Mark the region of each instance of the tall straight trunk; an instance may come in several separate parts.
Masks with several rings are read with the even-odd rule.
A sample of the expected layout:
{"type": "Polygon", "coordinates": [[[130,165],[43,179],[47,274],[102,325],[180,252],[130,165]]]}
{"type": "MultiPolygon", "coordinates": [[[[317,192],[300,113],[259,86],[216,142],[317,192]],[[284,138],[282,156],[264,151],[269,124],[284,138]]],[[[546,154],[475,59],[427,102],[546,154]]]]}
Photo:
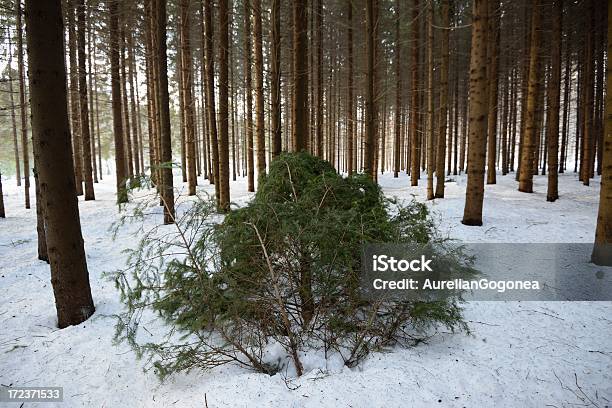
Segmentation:
{"type": "Polygon", "coordinates": [[[98,184],[98,170],[96,154],[96,142],[95,119],[94,99],[93,90],[92,52],[95,47],[95,42],[92,35],[92,22],[91,24],[92,16],[91,9],[87,15],[87,46],[88,44],[87,52],[88,92],[89,116],[90,122],[91,158],[91,164],[93,172],[93,182],[98,184]]]}
{"type": "MultiPolygon", "coordinates": [[[[434,89],[433,85],[434,79],[433,46],[434,47],[433,21],[434,15],[433,4],[427,5],[427,18],[426,22],[427,32],[427,122],[426,132],[427,142],[427,183],[426,192],[428,201],[434,199],[434,191],[433,178],[435,162],[434,156],[435,152],[434,143],[434,89]]],[[[442,180],[444,177],[444,153],[442,153],[442,158],[438,158],[441,165],[442,180]]],[[[445,135],[446,129],[443,130],[445,135]]],[[[440,81],[444,81],[443,77],[440,81]]],[[[442,134],[438,136],[441,138],[442,134]]]]}
{"type": "MultiPolygon", "coordinates": [[[[440,89],[440,100],[439,127],[437,147],[436,170],[436,183],[435,198],[444,198],[444,184],[445,180],[444,169],[445,152],[447,141],[447,127],[448,95],[449,55],[449,29],[443,29],[441,33],[441,52],[440,89]]],[[[448,0],[443,0],[442,5],[442,26],[447,28],[450,24],[450,8],[448,0]]],[[[450,174],[451,159],[450,158],[450,150],[449,148],[448,166],[450,174]]],[[[451,147],[452,145],[452,132],[451,134],[451,147]]]]}
{"type": "Polygon", "coordinates": [[[271,71],[271,106],[272,156],[274,157],[280,154],[282,149],[281,130],[281,67],[280,63],[281,53],[280,20],[280,0],[272,0],[270,38],[271,36],[271,49],[270,53],[271,59],[270,65],[271,71]]]}
{"type": "MultiPolygon", "coordinates": [[[[612,266],[612,155],[612,92],[606,92],[604,133],[602,159],[602,170],[599,209],[598,214],[594,246],[591,261],[598,265],[603,265],[612,266]]],[[[607,55],[611,55],[612,51],[612,3],[608,3],[607,55]]],[[[608,90],[612,89],[612,72],[609,62],[606,67],[606,86],[608,90]]]]}
{"type": "Polygon", "coordinates": [[[28,45],[33,137],[39,181],[42,194],[42,202],[46,224],[46,241],[48,248],[52,283],[56,304],[59,328],[81,323],[90,317],[95,310],[91,293],[79,215],[70,145],[70,130],[68,120],[61,0],[36,1],[26,0],[27,41],[28,45]]]}
{"type": "Polygon", "coordinates": [[[70,97],[71,119],[72,142],[75,177],[77,195],[83,195],[83,151],[80,118],[80,111],[79,106],[80,102],[79,91],[79,79],[77,55],[77,40],[75,16],[75,0],[69,0],[66,4],[66,11],[68,14],[68,28],[69,62],[70,66],[69,87],[70,97]]]}
{"type": "Polygon", "coordinates": [[[215,184],[215,193],[217,205],[219,208],[221,195],[219,177],[219,150],[217,130],[217,124],[215,102],[215,86],[214,75],[215,71],[214,64],[214,31],[212,23],[213,19],[213,15],[212,0],[201,0],[203,3],[203,9],[205,32],[205,53],[206,75],[206,92],[207,116],[208,120],[210,144],[212,172],[212,177],[215,184]]]}
{"type": "Polygon", "coordinates": [[[25,79],[24,70],[23,47],[23,34],[22,23],[21,0],[17,0],[16,5],[17,44],[19,94],[19,99],[21,126],[21,140],[23,155],[24,184],[25,204],[26,209],[30,209],[30,179],[29,175],[30,169],[29,158],[28,141],[26,112],[27,108],[25,92],[25,79]]]}
{"type": "Polygon", "coordinates": [[[547,93],[548,104],[547,115],[547,140],[548,162],[548,178],[547,201],[554,202],[558,197],[558,164],[557,160],[558,154],[559,122],[560,100],[561,62],[562,22],[563,7],[562,0],[554,0],[551,11],[552,21],[552,39],[553,43],[551,47],[551,70],[547,93]]]}
{"type": "Polygon", "coordinates": [[[347,154],[347,170],[348,174],[352,174],[355,170],[356,155],[355,152],[355,122],[354,111],[353,88],[354,63],[353,36],[353,9],[352,0],[347,0],[346,4],[347,10],[347,62],[348,66],[347,81],[347,154]]]}
{"type": "Polygon", "coordinates": [[[119,70],[120,60],[119,49],[120,45],[119,34],[119,17],[118,6],[119,0],[113,0],[109,2],[109,17],[110,45],[109,49],[111,70],[111,90],[114,138],[116,173],[117,201],[120,204],[128,201],[128,196],[126,188],[127,171],[125,157],[123,137],[124,137],[123,130],[122,107],[120,74],[119,70]]]}
{"type": "Polygon", "coordinates": [[[219,18],[220,24],[218,56],[219,54],[219,141],[218,145],[219,153],[219,178],[215,181],[219,186],[220,195],[219,200],[219,209],[224,212],[229,211],[230,198],[229,177],[229,146],[228,121],[229,117],[228,106],[228,59],[229,37],[229,19],[228,0],[219,0],[219,18]]]}
{"type": "MultiPolygon", "coordinates": [[[[593,128],[593,108],[594,86],[594,79],[593,48],[594,38],[593,30],[587,30],[586,37],[586,44],[584,64],[584,79],[583,83],[584,87],[583,95],[584,95],[582,118],[582,126],[583,130],[582,135],[582,156],[580,165],[581,179],[584,185],[588,186],[591,176],[591,171],[594,141],[593,128]]],[[[595,22],[593,0],[587,0],[585,3],[587,7],[589,22],[595,22]]]]}
{"type": "Polygon", "coordinates": [[[503,102],[502,100],[503,108],[502,112],[501,143],[501,162],[502,175],[506,175],[508,172],[508,127],[509,117],[508,119],[509,111],[509,97],[510,89],[511,85],[509,76],[506,74],[503,79],[504,83],[503,88],[503,102]]]}
{"type": "Polygon", "coordinates": [[[167,25],[166,6],[165,0],[152,0],[155,4],[155,51],[157,67],[157,81],[160,135],[159,133],[161,154],[160,161],[163,166],[161,172],[162,177],[161,188],[164,210],[164,224],[170,224],[175,222],[174,195],[172,169],[170,165],[172,161],[171,133],[167,66],[166,25],[167,25]]]}
{"type": "Polygon", "coordinates": [[[254,46],[255,50],[254,55],[255,77],[256,125],[256,141],[257,145],[256,154],[258,177],[266,173],[265,140],[264,98],[263,60],[262,41],[262,31],[261,0],[253,0],[254,28],[254,46]]]}
{"type": "Polygon", "coordinates": [[[366,84],[365,107],[365,136],[364,169],[373,179],[376,173],[375,160],[375,151],[377,147],[378,128],[376,90],[376,53],[375,49],[376,45],[376,0],[366,0],[366,84]]]}
{"type": "Polygon", "coordinates": [[[455,85],[454,92],[454,106],[453,110],[454,118],[453,122],[454,124],[454,130],[453,132],[454,136],[453,163],[453,175],[458,175],[458,152],[459,130],[459,75],[457,67],[457,64],[455,64],[455,75],[454,81],[455,85]]]}
{"type": "Polygon", "coordinates": [[[467,140],[468,108],[468,102],[464,100],[462,107],[461,120],[462,124],[461,129],[460,154],[459,159],[459,173],[461,173],[465,170],[466,148],[467,140]]]}
{"type": "Polygon", "coordinates": [[[489,70],[488,75],[489,88],[488,101],[489,105],[488,114],[487,145],[487,184],[496,184],[496,163],[497,141],[498,98],[499,44],[500,19],[499,14],[499,0],[489,0],[489,12],[488,61],[489,70]]]}
{"type": "Polygon", "coordinates": [[[410,164],[411,186],[417,186],[420,174],[420,168],[419,155],[420,157],[419,127],[418,120],[420,112],[419,100],[420,102],[419,87],[419,18],[420,13],[419,6],[419,0],[414,0],[412,16],[412,47],[411,70],[411,77],[412,85],[411,95],[410,136],[410,164]]]}
{"type": "MultiPolygon", "coordinates": [[[[209,154],[208,141],[207,143],[209,133],[206,109],[206,78],[205,55],[205,34],[203,8],[200,6],[201,27],[201,60],[202,62],[200,68],[200,88],[201,110],[202,134],[202,142],[201,147],[203,160],[204,178],[211,178],[209,172],[209,160],[208,158],[209,154]]],[[[201,0],[199,5],[202,6],[201,0]]]]}
{"type": "Polygon", "coordinates": [[[566,43],[566,51],[564,74],[564,85],[563,108],[563,113],[561,137],[561,146],[559,166],[559,173],[564,173],[566,167],[568,139],[569,135],[569,115],[571,100],[571,55],[571,30],[568,30],[568,37],[566,43]]]}
{"type": "Polygon", "coordinates": [[[185,124],[186,148],[186,155],[188,190],[188,195],[195,195],[197,182],[196,170],[194,117],[192,87],[193,89],[193,80],[192,69],[193,61],[191,55],[190,28],[190,15],[189,0],[181,0],[180,5],[180,33],[181,53],[180,51],[182,74],[182,90],[185,124]]]}
{"type": "Polygon", "coordinates": [[[308,0],[294,0],[293,5],[293,80],[292,135],[294,150],[298,152],[308,150],[309,129],[308,118],[308,38],[307,34],[308,22],[308,17],[307,8],[308,0]]]}
{"type": "MultiPolygon", "coordinates": [[[[97,152],[98,158],[99,180],[103,180],[102,159],[101,134],[100,129],[99,106],[98,96],[97,73],[96,52],[96,48],[94,43],[93,50],[93,86],[94,92],[93,91],[95,114],[96,133],[95,131],[98,147],[97,152]]],[[[93,159],[95,160],[95,156],[93,159]]]]}
{"type": "Polygon", "coordinates": [[[462,222],[464,225],[477,226],[482,226],[482,213],[484,193],[484,178],[486,147],[486,140],[488,109],[487,98],[488,87],[487,76],[487,42],[488,0],[474,0],[473,7],[471,56],[470,56],[469,121],[467,175],[466,198],[462,222]]]}
{"type": "MultiPolygon", "coordinates": [[[[603,35],[602,30],[597,30],[595,43],[595,47],[597,67],[597,73],[595,77],[595,89],[596,87],[594,111],[593,141],[596,146],[592,152],[591,165],[591,172],[590,176],[593,177],[595,169],[595,157],[597,160],[597,174],[601,175],[602,168],[603,148],[602,149],[604,134],[603,118],[604,80],[604,47],[605,41],[603,35]]],[[[599,20],[597,25],[603,26],[605,23],[605,14],[602,12],[599,16],[599,20]]]]}
{"type": "Polygon", "coordinates": [[[521,154],[519,168],[520,173],[519,178],[519,191],[529,193],[533,193],[533,176],[534,168],[533,163],[537,153],[536,148],[538,125],[537,105],[540,85],[539,71],[540,23],[540,10],[541,0],[535,0],[532,9],[532,22],[529,65],[528,86],[528,90],[526,104],[526,112],[524,136],[521,149],[521,154]]]}
{"type": "Polygon", "coordinates": [[[251,61],[252,52],[251,51],[251,15],[250,0],[244,0],[244,33],[245,49],[244,56],[246,91],[246,125],[247,163],[248,191],[251,192],[255,191],[254,186],[254,172],[255,167],[254,160],[254,145],[252,104],[252,84],[251,61]]]}
{"type": "Polygon", "coordinates": [[[316,127],[315,132],[316,147],[315,154],[320,157],[324,157],[323,154],[323,82],[322,76],[323,66],[323,31],[322,33],[323,8],[322,4],[324,0],[316,0],[316,10],[312,19],[316,19],[316,73],[316,105],[314,109],[316,117],[315,118],[316,127]]]}
{"type": "Polygon", "coordinates": [[[127,43],[126,39],[127,23],[124,21],[120,21],[120,69],[121,91],[122,103],[123,125],[125,150],[127,154],[126,157],[126,162],[128,177],[131,178],[134,176],[134,164],[132,146],[132,138],[130,124],[128,97],[127,81],[128,81],[126,68],[127,60],[126,53],[127,43]]]}
{"type": "Polygon", "coordinates": [[[85,187],[85,200],[95,200],[95,196],[93,183],[91,146],[89,122],[89,115],[87,85],[86,57],[85,52],[85,5],[84,0],[76,0],[78,59],[78,78],[79,84],[80,124],[83,161],[82,167],[85,187]]]}
{"type": "Polygon", "coordinates": [[[133,62],[134,60],[134,45],[133,34],[130,32],[126,32],[127,59],[126,63],[128,68],[128,76],[130,105],[131,121],[132,147],[132,154],[134,166],[134,174],[137,175],[141,174],[140,165],[140,142],[139,137],[137,107],[138,101],[136,97],[137,85],[135,82],[135,70],[133,62]]]}
{"type": "Polygon", "coordinates": [[[400,28],[400,20],[401,16],[400,12],[401,0],[395,0],[395,34],[394,55],[396,91],[394,118],[394,131],[395,135],[394,142],[394,161],[393,165],[394,171],[394,178],[398,177],[400,169],[401,123],[402,91],[401,57],[400,28]]]}
{"type": "Polygon", "coordinates": [[[513,74],[511,97],[510,111],[511,117],[510,126],[511,132],[509,152],[509,170],[510,172],[514,171],[515,160],[516,146],[516,142],[518,107],[518,99],[517,94],[518,82],[517,77],[518,75],[516,71],[513,74]]]}
{"type": "Polygon", "coordinates": [[[17,186],[21,186],[21,171],[19,149],[17,129],[16,123],[15,106],[13,92],[12,64],[12,53],[11,34],[10,27],[7,25],[8,53],[8,63],[7,70],[8,76],[9,96],[11,115],[11,120],[13,140],[15,165],[16,169],[16,178],[17,186]]]}

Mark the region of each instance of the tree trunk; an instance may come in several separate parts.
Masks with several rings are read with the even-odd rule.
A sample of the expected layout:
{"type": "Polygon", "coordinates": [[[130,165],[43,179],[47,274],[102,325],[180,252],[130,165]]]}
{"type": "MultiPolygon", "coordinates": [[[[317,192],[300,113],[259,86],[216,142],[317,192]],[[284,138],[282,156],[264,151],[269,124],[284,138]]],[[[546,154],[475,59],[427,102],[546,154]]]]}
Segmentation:
{"type": "Polygon", "coordinates": [[[548,85],[547,96],[548,100],[547,105],[547,140],[548,162],[548,178],[547,201],[554,202],[558,197],[558,164],[557,160],[558,154],[559,122],[560,100],[561,62],[562,20],[563,9],[562,0],[555,0],[551,10],[552,20],[552,39],[553,43],[551,47],[551,71],[548,85]]]}
{"type": "Polygon", "coordinates": [[[528,89],[526,105],[526,113],[524,139],[522,143],[519,169],[520,173],[519,178],[519,191],[529,193],[533,193],[533,175],[534,169],[533,162],[536,156],[536,143],[538,126],[537,107],[540,83],[539,73],[540,22],[540,13],[539,9],[541,2],[540,0],[535,0],[532,9],[532,20],[530,52],[528,82],[528,89]]]}
{"type": "Polygon", "coordinates": [[[365,133],[364,171],[374,179],[377,172],[375,165],[375,151],[377,147],[378,127],[376,92],[376,49],[376,0],[366,0],[366,84],[365,107],[365,133]]]}
{"type": "Polygon", "coordinates": [[[171,165],[172,161],[171,131],[170,120],[169,97],[168,86],[167,63],[166,28],[167,23],[166,10],[166,2],[163,0],[152,0],[155,4],[155,48],[154,53],[156,57],[158,101],[160,129],[159,135],[160,143],[160,162],[162,166],[161,175],[162,175],[161,188],[164,210],[164,224],[170,224],[175,222],[174,194],[172,169],[171,165]]]}
{"type": "Polygon", "coordinates": [[[280,154],[282,149],[281,130],[281,64],[280,66],[281,50],[280,23],[280,0],[272,0],[271,21],[271,64],[271,105],[272,156],[274,157],[280,154]]]}
{"type": "Polygon", "coordinates": [[[254,186],[254,167],[254,143],[252,111],[252,85],[251,62],[252,50],[251,43],[251,15],[250,0],[244,0],[244,33],[245,49],[244,56],[246,91],[246,125],[247,165],[248,189],[249,193],[255,191],[254,186]]]}
{"type": "Polygon", "coordinates": [[[24,184],[25,204],[25,209],[30,209],[30,181],[29,174],[30,170],[29,157],[26,113],[27,108],[25,90],[24,62],[23,55],[23,34],[22,23],[21,0],[16,0],[16,14],[17,36],[18,70],[19,92],[19,99],[21,126],[21,140],[23,155],[24,184]]]}
{"type": "Polygon", "coordinates": [[[192,87],[193,89],[192,58],[190,36],[190,0],[181,0],[180,5],[180,33],[181,53],[180,51],[182,74],[182,90],[185,124],[186,146],[186,155],[188,190],[188,195],[195,195],[197,182],[196,170],[194,117],[192,87]]]}
{"type": "MultiPolygon", "coordinates": [[[[448,101],[448,87],[449,55],[449,30],[445,28],[450,25],[450,8],[448,0],[443,0],[442,5],[442,26],[445,27],[442,31],[441,53],[440,88],[440,100],[439,127],[437,147],[436,170],[436,183],[435,198],[444,198],[444,184],[445,180],[444,167],[447,139],[447,123],[448,101]]],[[[450,159],[450,148],[449,150],[448,166],[450,171],[451,160],[450,159]]],[[[451,134],[451,147],[452,145],[452,132],[451,134]]]]}
{"type": "Polygon", "coordinates": [[[256,114],[256,137],[257,147],[256,152],[258,177],[266,173],[265,140],[264,98],[263,60],[262,41],[262,27],[261,4],[261,0],[253,0],[254,26],[254,46],[255,50],[254,55],[255,74],[256,114]]]}
{"type": "MultiPolygon", "coordinates": [[[[612,155],[612,92],[608,91],[612,89],[612,72],[609,62],[606,67],[606,85],[608,92],[606,92],[605,113],[605,128],[603,144],[601,185],[599,207],[594,247],[591,259],[592,262],[598,265],[603,265],[612,266],[612,155]]],[[[608,28],[607,55],[612,55],[612,3],[608,3],[608,28]]]]}
{"type": "Polygon", "coordinates": [[[219,178],[215,181],[219,186],[220,195],[219,200],[219,207],[220,211],[227,212],[230,208],[229,165],[229,147],[228,120],[229,116],[228,107],[228,60],[229,38],[229,19],[228,0],[219,0],[219,15],[220,27],[219,38],[220,36],[218,53],[219,57],[219,141],[218,145],[219,153],[219,178]]]}
{"type": "Polygon", "coordinates": [[[308,22],[307,4],[309,0],[295,0],[293,3],[293,96],[292,135],[294,150],[298,152],[308,150],[308,138],[309,134],[308,113],[308,38],[307,34],[308,22]]]}
{"type": "Polygon", "coordinates": [[[7,71],[8,75],[9,97],[11,113],[11,119],[14,150],[14,155],[16,170],[16,178],[17,186],[21,186],[21,173],[19,149],[17,130],[16,123],[15,106],[13,92],[12,64],[12,50],[10,26],[7,25],[8,53],[8,62],[7,71]]]}
{"type": "Polygon", "coordinates": [[[347,169],[348,174],[352,174],[356,170],[355,137],[355,128],[353,86],[354,65],[353,34],[353,9],[352,0],[347,0],[347,48],[348,58],[347,91],[348,95],[347,100],[347,145],[348,155],[347,160],[348,164],[347,169]]]}
{"type": "MultiPolygon", "coordinates": [[[[427,128],[426,132],[427,142],[427,183],[426,192],[428,201],[434,199],[434,188],[433,184],[434,164],[434,156],[435,152],[434,143],[434,88],[433,84],[434,80],[434,67],[433,58],[434,36],[433,32],[434,16],[433,4],[427,5],[427,19],[426,23],[427,31],[427,119],[427,128]]],[[[444,179],[444,152],[442,152],[442,158],[438,157],[440,166],[438,170],[441,168],[442,179],[444,179]]],[[[439,136],[440,140],[442,137],[442,132],[439,136]]],[[[441,83],[445,79],[441,77],[441,83]]],[[[444,139],[441,143],[446,144],[444,139]]],[[[445,92],[442,88],[440,92],[445,92]]],[[[446,129],[444,129],[444,134],[446,133],[446,129]]]]}
{"type": "Polygon", "coordinates": [[[488,66],[489,70],[488,75],[489,88],[488,101],[489,106],[488,115],[487,142],[487,184],[496,184],[496,163],[497,141],[498,98],[499,44],[499,0],[489,0],[488,47],[488,66]]]}
{"type": "MultiPolygon", "coordinates": [[[[593,102],[594,88],[593,84],[594,80],[593,47],[593,30],[587,30],[586,37],[586,47],[584,63],[586,64],[584,68],[584,89],[583,94],[584,96],[582,118],[582,126],[583,130],[582,135],[582,155],[580,165],[581,179],[584,185],[588,186],[591,176],[591,171],[594,140],[593,135],[593,102]]],[[[588,9],[589,21],[594,22],[594,11],[593,0],[587,0],[585,3],[588,9]]]]}
{"type": "Polygon", "coordinates": [[[80,116],[79,120],[82,148],[82,169],[84,178],[85,192],[84,200],[95,200],[95,196],[93,183],[91,146],[89,122],[88,96],[85,45],[85,7],[84,0],[76,0],[77,26],[78,70],[79,92],[80,116]]]}
{"type": "Polygon", "coordinates": [[[419,70],[418,66],[419,58],[419,17],[420,13],[419,6],[419,0],[414,0],[412,18],[412,48],[411,71],[412,91],[411,89],[410,141],[410,164],[411,186],[417,186],[420,174],[420,144],[418,130],[419,132],[419,120],[420,108],[419,103],[420,99],[419,92],[419,70]]]}
{"type": "Polygon", "coordinates": [[[47,228],[46,234],[51,270],[51,279],[55,297],[59,328],[79,324],[89,318],[95,310],[91,294],[83,241],[79,219],[79,213],[70,146],[70,132],[68,120],[61,5],[59,0],[38,1],[26,0],[27,41],[28,45],[33,137],[37,159],[42,200],[47,228]]]}
{"type": "Polygon", "coordinates": [[[119,19],[118,6],[119,0],[113,0],[109,2],[109,16],[110,46],[109,50],[110,56],[112,109],[113,117],[113,124],[115,155],[117,198],[117,202],[120,204],[128,201],[128,196],[126,188],[126,183],[127,175],[123,137],[122,101],[121,96],[121,85],[119,69],[120,61],[119,48],[120,44],[119,37],[119,19]]]}
{"type": "Polygon", "coordinates": [[[401,123],[402,91],[401,59],[400,26],[400,20],[401,16],[400,12],[401,0],[395,0],[395,29],[394,60],[395,68],[396,94],[394,116],[394,162],[393,166],[394,170],[394,178],[398,177],[400,169],[401,123]]]}
{"type": "Polygon", "coordinates": [[[472,35],[472,41],[470,61],[469,116],[468,151],[466,198],[462,222],[464,225],[477,226],[482,226],[482,213],[484,193],[484,176],[486,149],[486,140],[488,109],[487,98],[488,87],[487,78],[487,36],[488,0],[474,0],[473,4],[472,35]]]}
{"type": "Polygon", "coordinates": [[[83,195],[83,166],[81,129],[80,120],[79,77],[78,69],[77,40],[75,16],[75,0],[68,0],[66,7],[66,11],[68,15],[68,28],[69,64],[70,70],[69,83],[71,118],[72,144],[75,174],[75,178],[77,195],[83,195]]]}

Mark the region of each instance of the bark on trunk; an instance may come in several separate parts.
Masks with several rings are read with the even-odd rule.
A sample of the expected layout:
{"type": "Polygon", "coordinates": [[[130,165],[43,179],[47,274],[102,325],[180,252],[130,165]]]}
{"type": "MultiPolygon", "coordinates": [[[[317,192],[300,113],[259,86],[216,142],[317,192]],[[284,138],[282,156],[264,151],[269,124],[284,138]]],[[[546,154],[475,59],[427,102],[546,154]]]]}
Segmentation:
{"type": "Polygon", "coordinates": [[[70,144],[70,132],[68,119],[61,5],[60,0],[37,1],[26,0],[27,40],[28,44],[33,136],[36,151],[42,201],[47,227],[46,234],[51,272],[51,280],[55,297],[59,328],[79,324],[89,318],[95,310],[91,294],[84,247],[79,218],[79,213],[70,144]]]}

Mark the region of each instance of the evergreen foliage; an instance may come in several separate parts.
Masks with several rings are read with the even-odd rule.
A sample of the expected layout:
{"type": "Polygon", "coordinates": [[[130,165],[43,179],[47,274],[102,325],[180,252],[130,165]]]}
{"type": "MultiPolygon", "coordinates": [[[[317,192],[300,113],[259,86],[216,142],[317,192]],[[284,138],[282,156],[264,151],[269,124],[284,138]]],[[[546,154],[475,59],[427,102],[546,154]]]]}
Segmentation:
{"type": "MultiPolygon", "coordinates": [[[[304,153],[279,155],[271,164],[269,173],[260,178],[258,192],[248,205],[232,210],[221,222],[215,214],[214,200],[200,199],[178,219],[175,226],[157,227],[146,233],[139,246],[129,254],[128,269],[112,275],[127,307],[117,326],[117,339],[124,339],[149,357],[162,377],[173,372],[198,367],[207,369],[230,361],[272,374],[290,365],[298,376],[304,372],[301,357],[305,351],[321,349],[341,355],[346,365],[354,366],[372,351],[396,344],[409,344],[422,338],[425,329],[441,324],[452,330],[467,328],[461,317],[460,298],[454,297],[429,302],[385,299],[368,301],[360,291],[361,251],[365,243],[409,243],[432,244],[442,252],[447,245],[438,237],[425,205],[414,201],[404,206],[384,196],[379,186],[364,175],[341,176],[325,161],[304,153]],[[144,343],[138,333],[140,319],[147,312],[154,311],[165,320],[166,335],[144,343]],[[281,345],[288,359],[272,359],[269,354],[270,349],[281,345]]],[[[469,270],[469,259],[455,248],[448,254],[458,269],[469,270]]],[[[140,208],[139,215],[147,213],[140,208]]]]}

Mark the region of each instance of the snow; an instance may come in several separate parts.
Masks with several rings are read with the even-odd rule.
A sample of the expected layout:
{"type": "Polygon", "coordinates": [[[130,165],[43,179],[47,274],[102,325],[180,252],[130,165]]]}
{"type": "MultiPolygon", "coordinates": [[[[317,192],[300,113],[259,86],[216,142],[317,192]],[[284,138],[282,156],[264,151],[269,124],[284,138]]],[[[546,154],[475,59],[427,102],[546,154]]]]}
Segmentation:
{"type": "MultiPolygon", "coordinates": [[[[127,344],[113,344],[114,314],[122,310],[116,289],[101,273],[121,268],[126,258],[120,251],[137,243],[136,227],[124,228],[112,242],[108,228],[118,217],[112,176],[95,185],[97,201],[79,202],[93,297],[97,308],[94,317],[78,326],[58,331],[48,266],[36,259],[35,209],[23,209],[23,191],[15,186],[15,180],[4,180],[7,219],[0,221],[0,384],[6,386],[64,386],[64,407],[119,407],[204,407],[206,402],[208,407],[371,407],[440,406],[449,407],[611,406],[612,398],[612,302],[471,302],[465,305],[465,315],[473,334],[451,334],[442,330],[425,345],[373,354],[357,368],[349,369],[336,360],[328,361],[318,355],[308,355],[303,363],[310,370],[300,379],[254,373],[230,364],[206,373],[197,371],[175,375],[162,384],[151,370],[146,373],[127,344]]],[[[429,203],[444,233],[467,242],[589,242],[593,241],[600,185],[597,178],[589,188],[581,184],[574,173],[560,175],[560,199],[554,203],[545,202],[546,177],[536,176],[533,194],[517,193],[513,174],[498,177],[498,185],[485,186],[484,227],[464,227],[460,222],[463,211],[466,177],[451,176],[446,188],[446,198],[429,203]]],[[[403,198],[425,199],[425,178],[421,178],[419,187],[410,187],[406,174],[395,180],[388,172],[378,178],[386,193],[403,198]]],[[[244,177],[231,183],[232,199],[243,204],[249,198],[244,177]]],[[[200,191],[213,191],[207,181],[201,180],[200,191]]]]}

